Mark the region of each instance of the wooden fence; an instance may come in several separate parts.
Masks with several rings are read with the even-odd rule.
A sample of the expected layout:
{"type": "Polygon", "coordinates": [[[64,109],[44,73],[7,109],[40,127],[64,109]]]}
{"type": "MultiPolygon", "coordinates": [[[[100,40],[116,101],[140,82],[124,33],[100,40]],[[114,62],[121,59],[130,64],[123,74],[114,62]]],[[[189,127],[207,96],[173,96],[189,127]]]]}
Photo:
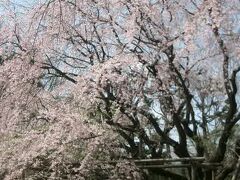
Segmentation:
{"type": "MultiPolygon", "coordinates": [[[[196,180],[196,171],[197,167],[200,167],[209,171],[210,169],[212,178],[210,179],[215,180],[215,174],[218,167],[223,165],[220,163],[207,163],[203,157],[195,157],[193,158],[186,158],[166,159],[146,159],[130,160],[133,162],[140,168],[149,170],[158,168],[165,169],[174,169],[174,172],[176,172],[176,169],[185,169],[190,170],[190,171],[187,176],[187,179],[192,180],[196,180]]],[[[178,173],[180,174],[178,175],[184,175],[182,174],[178,173]]],[[[116,162],[118,161],[114,161],[112,162],[116,162]]]]}

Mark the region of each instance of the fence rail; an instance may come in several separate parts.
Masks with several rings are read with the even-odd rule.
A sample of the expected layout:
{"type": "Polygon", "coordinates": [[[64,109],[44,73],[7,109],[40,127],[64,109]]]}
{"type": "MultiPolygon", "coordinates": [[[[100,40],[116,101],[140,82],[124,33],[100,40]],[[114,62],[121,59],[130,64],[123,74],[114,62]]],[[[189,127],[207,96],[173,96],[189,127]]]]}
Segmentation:
{"type": "MultiPolygon", "coordinates": [[[[154,169],[159,168],[166,169],[177,168],[183,168],[188,169],[190,173],[189,172],[188,179],[191,180],[195,180],[196,178],[196,168],[200,167],[209,171],[211,171],[212,180],[215,180],[215,173],[219,166],[223,166],[222,165],[221,163],[214,163],[206,162],[206,159],[203,157],[191,157],[193,158],[188,158],[162,159],[132,159],[128,160],[135,163],[138,167],[142,169],[146,169],[150,170],[154,168],[154,169]]],[[[117,163],[122,161],[110,161],[110,163],[117,163]]]]}

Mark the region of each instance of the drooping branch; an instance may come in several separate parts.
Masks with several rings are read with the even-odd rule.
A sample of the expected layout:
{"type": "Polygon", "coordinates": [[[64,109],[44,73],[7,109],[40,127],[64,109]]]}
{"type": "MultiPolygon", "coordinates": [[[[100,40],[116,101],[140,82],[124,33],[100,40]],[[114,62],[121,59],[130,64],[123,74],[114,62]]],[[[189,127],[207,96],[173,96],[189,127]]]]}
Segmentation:
{"type": "MultiPolygon", "coordinates": [[[[238,68],[233,71],[231,79],[229,76],[229,57],[227,48],[223,40],[220,35],[218,26],[217,26],[214,21],[211,27],[214,35],[216,39],[223,56],[223,76],[225,88],[228,97],[228,101],[229,107],[226,119],[226,124],[225,122],[224,128],[219,140],[218,146],[216,152],[212,158],[211,157],[211,161],[216,162],[222,161],[225,155],[227,143],[231,133],[231,130],[238,120],[238,119],[234,118],[234,117],[237,112],[236,93],[237,93],[236,76],[238,71],[239,73],[240,69],[238,68]]],[[[212,9],[209,9],[209,15],[211,18],[212,14],[212,9]]]]}
{"type": "MultiPolygon", "coordinates": [[[[175,123],[179,122],[176,127],[177,127],[178,131],[181,132],[181,124],[182,124],[184,128],[184,132],[180,133],[183,134],[185,134],[191,138],[195,142],[197,147],[197,151],[200,156],[203,156],[204,150],[203,146],[202,148],[203,141],[202,143],[202,139],[197,137],[197,126],[195,118],[195,114],[194,109],[191,102],[192,102],[193,96],[187,86],[185,81],[180,72],[175,66],[173,62],[175,58],[175,56],[173,50],[173,46],[171,46],[164,52],[168,55],[169,61],[169,66],[170,70],[174,73],[173,78],[178,86],[183,90],[185,97],[185,101],[182,105],[186,104],[186,120],[182,120],[181,121],[180,116],[181,111],[182,113],[183,107],[178,109],[177,113],[174,114],[175,123]],[[193,130],[189,128],[189,125],[190,121],[193,125],[193,130]]],[[[186,142],[186,138],[185,136],[185,140],[186,142]]]]}
{"type": "Polygon", "coordinates": [[[77,82],[76,80],[69,76],[70,74],[76,76],[75,74],[71,73],[64,72],[62,71],[58,68],[52,64],[50,57],[46,55],[47,58],[49,63],[41,63],[44,64],[40,67],[43,69],[48,70],[48,73],[51,74],[55,75],[57,77],[61,77],[66,79],[67,80],[76,84],[77,82]],[[54,70],[56,72],[54,73],[50,72],[50,70],[54,70]]]}

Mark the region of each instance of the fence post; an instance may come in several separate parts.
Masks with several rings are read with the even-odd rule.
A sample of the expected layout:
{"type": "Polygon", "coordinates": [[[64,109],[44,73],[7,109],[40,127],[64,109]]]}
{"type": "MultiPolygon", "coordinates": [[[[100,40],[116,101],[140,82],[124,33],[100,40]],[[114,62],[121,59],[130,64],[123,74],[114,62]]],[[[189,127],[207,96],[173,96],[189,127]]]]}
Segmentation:
{"type": "Polygon", "coordinates": [[[196,170],[194,166],[195,165],[191,165],[191,180],[196,180],[196,170]]]}
{"type": "Polygon", "coordinates": [[[212,180],[215,180],[215,170],[213,168],[212,173],[212,180]]]}

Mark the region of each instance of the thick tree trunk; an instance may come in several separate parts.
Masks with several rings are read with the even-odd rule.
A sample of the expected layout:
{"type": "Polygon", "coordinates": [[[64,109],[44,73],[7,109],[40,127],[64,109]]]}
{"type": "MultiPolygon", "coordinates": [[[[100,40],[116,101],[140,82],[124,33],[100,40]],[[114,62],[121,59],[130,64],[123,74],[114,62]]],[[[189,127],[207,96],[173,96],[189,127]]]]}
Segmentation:
{"type": "Polygon", "coordinates": [[[238,159],[238,163],[237,164],[233,175],[232,180],[237,180],[239,176],[240,168],[240,159],[238,159]]]}

